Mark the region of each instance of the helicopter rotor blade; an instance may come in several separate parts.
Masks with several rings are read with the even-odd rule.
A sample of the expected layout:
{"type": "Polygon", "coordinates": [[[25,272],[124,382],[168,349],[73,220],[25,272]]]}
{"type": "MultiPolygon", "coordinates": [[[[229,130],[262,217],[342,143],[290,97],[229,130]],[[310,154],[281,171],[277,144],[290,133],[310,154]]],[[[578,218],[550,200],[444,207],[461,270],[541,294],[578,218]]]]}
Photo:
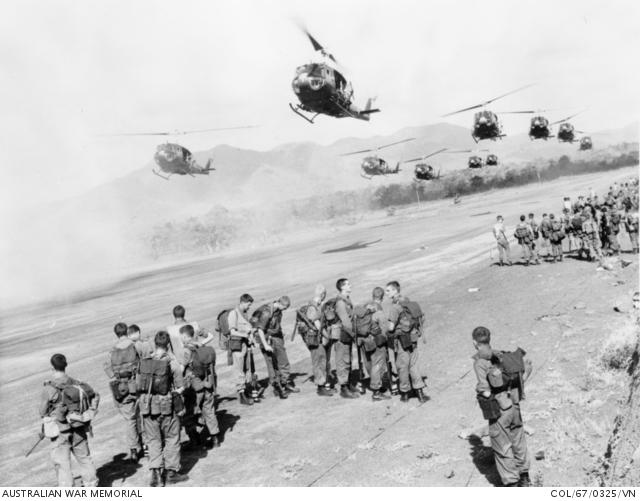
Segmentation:
{"type": "Polygon", "coordinates": [[[536,84],[531,84],[524,86],[489,100],[479,104],[466,108],[449,113],[441,116],[442,118],[446,117],[466,111],[469,111],[474,109],[481,108],[497,100],[535,85],[536,84]]]}
{"type": "Polygon", "coordinates": [[[241,126],[217,128],[203,129],[183,131],[151,132],[128,133],[106,134],[101,134],[98,136],[105,137],[134,136],[174,136],[191,134],[198,133],[221,131],[230,130],[235,130],[260,127],[256,125],[250,125],[248,126],[241,126]]]}
{"type": "Polygon", "coordinates": [[[406,160],[404,160],[400,163],[408,163],[416,161],[424,160],[430,157],[434,156],[447,150],[447,148],[443,148],[439,150],[431,153],[424,156],[414,158],[406,160]]]}
{"type": "Polygon", "coordinates": [[[581,111],[576,113],[563,119],[556,121],[550,124],[551,125],[555,125],[569,120],[582,113],[587,110],[583,110],[581,111]]]}
{"type": "Polygon", "coordinates": [[[308,38],[313,47],[314,50],[320,52],[323,56],[328,57],[332,61],[337,64],[339,64],[335,57],[327,51],[309,31],[304,24],[298,21],[297,23],[299,27],[308,38]]]}
{"type": "Polygon", "coordinates": [[[388,144],[379,147],[362,150],[351,152],[341,154],[340,156],[346,156],[363,153],[371,152],[375,151],[395,145],[415,140],[417,138],[410,138],[388,144]]]}

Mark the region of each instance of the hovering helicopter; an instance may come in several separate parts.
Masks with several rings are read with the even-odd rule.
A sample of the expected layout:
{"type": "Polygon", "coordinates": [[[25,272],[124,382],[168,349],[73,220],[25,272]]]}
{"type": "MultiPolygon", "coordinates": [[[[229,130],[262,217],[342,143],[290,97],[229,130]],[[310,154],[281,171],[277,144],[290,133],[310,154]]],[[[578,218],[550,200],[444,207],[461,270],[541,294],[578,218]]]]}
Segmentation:
{"type": "Polygon", "coordinates": [[[531,118],[530,126],[529,131],[529,137],[531,140],[538,139],[542,139],[546,140],[552,137],[550,124],[548,119],[541,115],[538,115],[531,118]]]}
{"type": "Polygon", "coordinates": [[[434,168],[430,165],[424,162],[427,158],[434,156],[443,152],[447,150],[447,147],[439,150],[421,157],[418,157],[402,161],[401,163],[409,163],[418,161],[419,163],[415,165],[414,170],[414,179],[417,181],[428,181],[440,178],[440,169],[436,176],[434,168]]]}
{"type": "Polygon", "coordinates": [[[558,130],[557,135],[559,142],[567,142],[572,143],[576,141],[575,133],[584,133],[581,131],[576,130],[572,124],[567,121],[579,114],[579,113],[575,114],[561,120],[555,122],[551,125],[560,124],[558,130]]]}
{"type": "Polygon", "coordinates": [[[593,144],[590,136],[585,136],[580,139],[579,146],[579,150],[582,151],[590,150],[593,148],[593,144]]]}
{"type": "Polygon", "coordinates": [[[314,124],[314,120],[320,113],[338,118],[349,117],[369,121],[371,113],[380,112],[377,108],[372,108],[373,99],[368,100],[364,110],[360,110],[353,103],[353,87],[340,72],[327,62],[327,58],[337,66],[337,62],[332,54],[328,53],[323,47],[306,29],[302,28],[315,50],[321,53],[325,61],[320,63],[311,63],[300,66],[296,69],[296,74],[292,82],[292,88],[301,103],[294,106],[289,102],[290,109],[309,122],[314,124]],[[303,112],[312,113],[311,119],[303,112]]]}
{"type": "MultiPolygon", "coordinates": [[[[534,84],[530,84],[504,94],[479,104],[459,110],[443,115],[445,117],[479,108],[483,108],[482,110],[475,113],[472,134],[473,139],[477,142],[488,139],[495,140],[506,136],[502,131],[502,127],[497,116],[494,112],[484,109],[489,104],[497,100],[532,86],[534,84]]],[[[502,112],[503,113],[532,113],[531,109],[526,111],[502,112]]]]}
{"type": "Polygon", "coordinates": [[[372,152],[376,152],[374,155],[367,156],[362,160],[361,165],[362,172],[361,176],[369,180],[376,176],[393,174],[397,174],[400,170],[400,162],[397,162],[395,168],[391,167],[386,161],[378,156],[377,151],[381,149],[415,140],[415,137],[402,140],[375,148],[356,151],[342,154],[341,156],[348,156],[352,155],[372,152]]]}
{"type": "Polygon", "coordinates": [[[498,165],[498,157],[494,154],[490,154],[486,157],[486,161],[485,162],[487,166],[494,166],[498,165]]]}
{"type": "MultiPolygon", "coordinates": [[[[154,156],[154,160],[160,169],[160,172],[155,169],[151,169],[154,174],[168,181],[171,175],[189,175],[193,177],[196,175],[209,175],[210,172],[216,169],[212,167],[212,159],[208,159],[204,166],[200,165],[188,149],[176,143],[167,142],[157,146],[154,156]],[[163,172],[168,175],[162,175],[163,172]]],[[[242,129],[256,127],[254,126],[239,126],[241,127],[218,128],[194,130],[189,131],[155,132],[132,133],[112,134],[107,136],[173,136],[207,132],[242,129]]]]}
{"type": "Polygon", "coordinates": [[[468,162],[468,168],[473,169],[478,169],[483,167],[484,165],[484,161],[482,157],[475,155],[469,157],[468,162]]]}

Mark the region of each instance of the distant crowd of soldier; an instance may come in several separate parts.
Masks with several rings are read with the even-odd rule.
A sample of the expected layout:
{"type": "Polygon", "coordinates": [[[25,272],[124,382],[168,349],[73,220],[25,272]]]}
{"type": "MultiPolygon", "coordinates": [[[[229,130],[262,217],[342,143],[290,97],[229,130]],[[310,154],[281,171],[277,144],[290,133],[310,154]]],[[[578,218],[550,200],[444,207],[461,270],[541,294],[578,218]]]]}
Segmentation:
{"type": "MultiPolygon", "coordinates": [[[[138,325],[115,324],[114,331],[117,339],[104,364],[115,406],[124,420],[123,434],[129,452],[127,460],[137,463],[145,453],[148,457],[151,487],[187,481],[187,475],[180,472],[181,456],[181,428],[186,431],[191,449],[218,447],[216,351],[211,345],[214,335],[201,329],[197,322],[185,320],[185,308],[177,305],[173,310],[174,324],[156,333],[153,339],[142,339],[138,325]]],[[[385,288],[375,287],[368,302],[354,306],[351,300],[351,284],[347,278],[336,281],[337,295],[328,299],[325,287],[318,284],[313,298],[298,308],[292,339],[299,333],[310,353],[313,379],[318,397],[332,397],[338,392],[345,399],[358,398],[369,390],[373,401],[387,400],[399,393],[402,403],[414,396],[422,403],[426,402],[424,377],[418,368],[418,341],[423,335],[423,314],[419,305],[402,295],[399,283],[391,280],[385,288]]],[[[261,352],[266,365],[269,383],[276,398],[285,399],[299,391],[292,377],[282,326],[282,313],[291,306],[290,298],[283,296],[250,312],[254,301],[250,294],[243,294],[235,307],[221,311],[217,317],[218,343],[232,369],[239,404],[252,405],[262,400],[265,390],[256,373],[254,353],[261,352]]],[[[45,385],[40,407],[44,434],[52,441],[52,456],[59,486],[72,486],[71,457],[75,457],[80,465],[84,486],[94,486],[97,482],[96,471],[89,452],[88,437],[100,397],[90,386],[66,376],[66,356],[56,353],[50,360],[55,375],[45,385]]]]}
{"type": "MultiPolygon", "coordinates": [[[[565,253],[576,253],[578,257],[602,263],[603,258],[609,255],[619,255],[621,251],[620,237],[622,233],[627,232],[631,247],[631,252],[638,253],[638,231],[639,227],[638,206],[638,178],[634,178],[621,185],[613,183],[605,197],[601,198],[591,190],[588,196],[581,195],[573,205],[566,198],[561,215],[543,213],[541,222],[537,222],[533,213],[522,215],[515,229],[514,236],[522,250],[522,258],[525,265],[539,264],[544,252],[544,258],[551,263],[562,261],[565,253]]],[[[493,234],[497,242],[499,265],[511,265],[512,261],[508,233],[502,216],[497,216],[497,221],[493,228],[493,234]]]]}

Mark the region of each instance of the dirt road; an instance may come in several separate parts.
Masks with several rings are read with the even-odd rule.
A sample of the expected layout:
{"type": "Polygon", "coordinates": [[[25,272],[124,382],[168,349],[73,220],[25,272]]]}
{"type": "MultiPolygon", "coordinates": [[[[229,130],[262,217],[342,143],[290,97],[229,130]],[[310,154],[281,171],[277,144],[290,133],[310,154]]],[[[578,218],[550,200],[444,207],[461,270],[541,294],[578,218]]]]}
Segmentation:
{"type": "MultiPolygon", "coordinates": [[[[220,418],[224,434],[223,446],[202,456],[184,454],[184,469],[190,473],[189,485],[487,485],[494,481],[488,450],[482,444],[456,438],[461,429],[483,424],[473,394],[470,332],[475,325],[486,325],[494,332],[496,347],[522,347],[529,351],[537,369],[528,391],[524,420],[537,431],[530,439],[531,449],[545,448],[547,458],[532,469],[546,484],[581,484],[595,456],[603,452],[616,409],[616,397],[625,393],[623,378],[594,382],[587,377],[592,369],[588,364],[615,318],[612,303],[637,288],[637,258],[624,270],[597,273],[595,264],[568,259],[564,264],[503,268],[488,265],[493,242],[490,230],[497,213],[503,214],[511,233],[520,213],[560,212],[562,196],[576,196],[591,187],[600,192],[615,180],[638,173],[630,168],[603,175],[585,175],[541,185],[492,192],[465,198],[460,206],[444,201],[398,212],[395,217],[375,214],[354,225],[322,233],[319,238],[284,244],[278,248],[218,257],[147,273],[86,294],[71,304],[27,307],[4,315],[0,354],[0,395],[3,430],[1,467],[3,485],[54,485],[54,476],[44,445],[28,458],[23,457],[37,431],[36,400],[49,373],[48,359],[53,352],[64,352],[70,361],[69,374],[92,383],[104,397],[91,444],[103,485],[146,486],[147,472],[144,464],[136,468],[121,461],[124,451],[121,422],[113,407],[101,365],[113,340],[112,325],[121,320],[140,325],[147,335],[169,323],[172,306],[179,303],[187,307],[187,316],[213,330],[215,315],[244,292],[250,292],[259,304],[287,292],[296,306],[310,298],[316,283],[324,283],[330,291],[339,276],[348,276],[354,286],[354,302],[365,301],[374,286],[398,279],[407,295],[421,303],[429,319],[420,362],[429,378],[430,401],[419,407],[414,399],[409,404],[372,402],[368,394],[356,401],[317,397],[308,378],[309,367],[307,351],[299,338],[287,348],[302,392],[283,402],[271,397],[249,409],[226,397],[220,404],[220,418]]],[[[233,394],[229,370],[222,361],[218,369],[221,395],[233,394]]],[[[285,315],[285,332],[290,333],[294,316],[292,310],[285,315]]],[[[266,376],[262,360],[257,369],[266,376]]]]}

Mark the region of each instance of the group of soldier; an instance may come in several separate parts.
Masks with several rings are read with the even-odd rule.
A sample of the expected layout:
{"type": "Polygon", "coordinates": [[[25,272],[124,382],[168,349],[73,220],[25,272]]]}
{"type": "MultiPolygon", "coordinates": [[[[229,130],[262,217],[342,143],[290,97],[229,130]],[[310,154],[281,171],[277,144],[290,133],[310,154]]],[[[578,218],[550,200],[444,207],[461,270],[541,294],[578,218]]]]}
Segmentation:
{"type": "MultiPolygon", "coordinates": [[[[179,305],[173,309],[174,323],[156,333],[153,339],[142,339],[139,326],[117,323],[113,330],[117,339],[104,363],[114,403],[124,422],[124,436],[129,451],[127,460],[136,463],[146,452],[150,474],[149,486],[162,486],[188,480],[187,475],[180,472],[182,427],[190,440],[186,447],[197,449],[219,446],[219,427],[216,412],[216,350],[211,346],[215,335],[200,328],[197,322],[185,320],[185,308],[179,305]]],[[[414,396],[422,403],[426,402],[424,378],[418,366],[418,342],[423,332],[423,314],[419,305],[402,295],[399,283],[391,280],[384,288],[375,286],[368,303],[354,306],[351,297],[351,284],[347,278],[336,281],[336,296],[328,299],[325,287],[318,284],[312,299],[298,308],[292,339],[299,333],[310,353],[313,379],[318,397],[332,397],[338,392],[345,399],[358,398],[369,390],[373,401],[387,400],[399,392],[402,403],[414,396]]],[[[254,354],[261,351],[274,394],[282,400],[299,391],[291,375],[282,325],[282,313],[292,305],[289,297],[283,296],[250,312],[254,301],[250,294],[243,294],[235,307],[222,311],[218,316],[219,343],[233,369],[238,401],[245,406],[261,402],[265,391],[256,374],[254,354]]],[[[52,456],[59,486],[72,486],[71,457],[75,457],[80,466],[84,486],[95,486],[98,480],[88,445],[92,419],[98,406],[99,396],[89,385],[66,376],[66,356],[56,353],[51,359],[54,377],[46,382],[39,410],[43,420],[43,431],[53,444],[52,456]]]]}
{"type": "MultiPolygon", "coordinates": [[[[514,236],[522,250],[522,258],[525,265],[539,264],[544,250],[546,260],[552,263],[563,261],[565,250],[569,253],[575,252],[579,257],[600,262],[608,255],[619,255],[621,251],[620,239],[621,233],[626,232],[631,244],[631,252],[638,253],[638,230],[639,226],[638,209],[638,177],[620,185],[616,182],[610,187],[606,196],[601,199],[591,190],[588,196],[581,195],[573,205],[566,198],[561,214],[543,213],[541,222],[537,222],[533,213],[522,215],[515,229],[514,236]]],[[[499,215],[492,230],[497,243],[499,266],[512,264],[509,240],[503,217],[499,215]]]]}

